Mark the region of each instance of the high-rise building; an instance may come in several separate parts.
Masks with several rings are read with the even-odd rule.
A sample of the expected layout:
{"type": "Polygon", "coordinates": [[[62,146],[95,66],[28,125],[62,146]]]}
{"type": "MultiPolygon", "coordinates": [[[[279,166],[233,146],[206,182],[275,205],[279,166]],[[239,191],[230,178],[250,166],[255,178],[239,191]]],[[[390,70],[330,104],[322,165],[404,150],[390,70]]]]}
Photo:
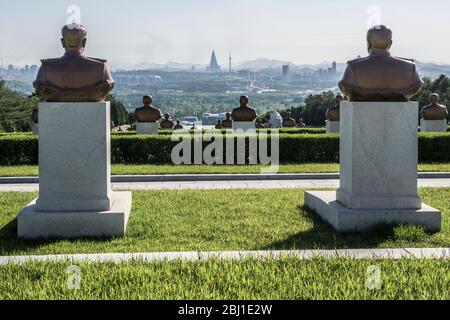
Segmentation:
{"type": "Polygon", "coordinates": [[[209,70],[210,73],[219,73],[220,71],[220,66],[218,64],[216,56],[215,51],[213,50],[210,63],[209,70]]]}
{"type": "Polygon", "coordinates": [[[283,76],[288,76],[290,71],[290,66],[288,65],[283,65],[282,68],[282,72],[283,76]]]}
{"type": "Polygon", "coordinates": [[[232,73],[232,58],[231,53],[230,51],[229,60],[229,73],[232,73]]]}

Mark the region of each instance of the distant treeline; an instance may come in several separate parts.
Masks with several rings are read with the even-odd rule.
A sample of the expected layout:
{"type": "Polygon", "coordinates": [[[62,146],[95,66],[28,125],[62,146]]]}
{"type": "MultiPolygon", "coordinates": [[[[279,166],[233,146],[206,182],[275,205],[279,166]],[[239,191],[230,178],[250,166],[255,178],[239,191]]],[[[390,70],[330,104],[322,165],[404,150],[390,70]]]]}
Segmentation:
{"type": "MultiPolygon", "coordinates": [[[[301,119],[309,126],[322,128],[325,124],[325,114],[327,109],[335,103],[335,92],[329,91],[318,94],[309,95],[303,103],[292,98],[292,103],[280,102],[282,98],[280,94],[256,95],[251,97],[251,104],[259,110],[278,110],[284,117],[289,110],[297,123],[301,119]]],[[[173,112],[172,115],[175,119],[187,114],[196,115],[200,118],[206,104],[209,112],[216,113],[226,110],[231,111],[233,107],[237,107],[236,96],[224,95],[220,97],[204,94],[193,95],[189,98],[184,95],[177,96],[172,94],[168,97],[162,95],[155,97],[156,106],[162,105],[162,112],[173,112]]],[[[32,123],[30,117],[33,108],[37,107],[39,98],[36,94],[25,96],[6,87],[5,82],[0,78],[0,132],[4,132],[11,125],[18,131],[31,131],[32,123]]],[[[438,93],[440,97],[440,103],[446,105],[450,109],[450,80],[446,75],[441,75],[436,79],[424,78],[425,86],[412,100],[418,101],[420,108],[428,104],[430,93],[438,93]]],[[[133,113],[127,111],[122,100],[113,95],[108,95],[107,100],[111,102],[111,119],[116,126],[133,123],[133,113]]],[[[258,121],[266,121],[267,113],[261,113],[258,121]]]]}
{"type": "MultiPolygon", "coordinates": [[[[280,110],[280,114],[284,117],[289,110],[293,117],[297,122],[301,119],[309,126],[321,127],[325,125],[325,116],[327,108],[335,104],[335,92],[330,91],[319,94],[309,95],[305,100],[305,104],[301,106],[288,108],[289,109],[280,110]]],[[[440,96],[440,103],[446,105],[450,112],[450,79],[444,75],[440,75],[437,79],[433,80],[429,78],[424,78],[425,85],[419,93],[411,99],[414,101],[419,101],[419,112],[422,107],[430,103],[429,99],[430,93],[438,93],[440,96]]],[[[263,114],[261,118],[266,117],[263,114]]]]}

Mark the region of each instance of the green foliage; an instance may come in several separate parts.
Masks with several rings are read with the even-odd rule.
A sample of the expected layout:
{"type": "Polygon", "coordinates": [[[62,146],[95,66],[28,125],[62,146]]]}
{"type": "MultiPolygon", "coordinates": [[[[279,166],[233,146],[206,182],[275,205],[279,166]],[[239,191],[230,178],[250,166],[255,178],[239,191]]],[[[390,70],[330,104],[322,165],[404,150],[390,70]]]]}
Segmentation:
{"type": "Polygon", "coordinates": [[[117,126],[128,124],[130,124],[130,117],[126,109],[121,101],[117,100],[117,98],[113,95],[109,94],[106,98],[106,101],[110,101],[111,107],[111,121],[117,126]]]}
{"type": "Polygon", "coordinates": [[[31,135],[13,134],[11,135],[0,135],[0,165],[7,165],[30,164],[38,164],[38,137],[31,135]]]}
{"type": "Polygon", "coordinates": [[[434,162],[436,158],[437,162],[446,162],[450,161],[450,133],[421,133],[419,136],[419,162],[434,162]]]}
{"type": "MultiPolygon", "coordinates": [[[[172,164],[171,155],[174,146],[180,142],[171,141],[171,136],[167,134],[162,134],[158,136],[139,136],[131,134],[113,134],[111,149],[112,163],[117,164],[172,164]]],[[[339,136],[322,134],[291,134],[283,133],[279,135],[280,157],[280,163],[337,163],[339,159],[339,136]]],[[[32,135],[20,134],[5,134],[0,136],[0,165],[29,165],[38,163],[38,138],[32,135]]],[[[428,133],[419,135],[419,163],[441,163],[450,162],[450,133],[439,134],[428,133]]],[[[261,133],[257,136],[268,138],[269,155],[271,154],[270,145],[270,136],[261,133]]],[[[249,155],[248,148],[249,144],[247,139],[245,157],[248,161],[249,155]]],[[[235,151],[238,140],[238,136],[230,135],[234,139],[235,151]]],[[[203,141],[203,150],[210,142],[203,141]]],[[[224,152],[226,151],[224,138],[224,152]]],[[[194,139],[190,142],[194,144],[194,139]]]]}
{"type": "Polygon", "coordinates": [[[5,83],[0,77],[0,132],[5,131],[7,122],[11,122],[17,131],[30,131],[32,127],[32,122],[30,116],[33,109],[36,108],[38,102],[38,98],[34,96],[26,97],[6,87],[5,83]]]}
{"type": "Polygon", "coordinates": [[[335,104],[335,95],[332,91],[328,91],[321,94],[308,96],[305,101],[305,107],[301,113],[301,118],[303,118],[306,124],[310,125],[319,126],[325,126],[325,115],[327,109],[335,104]]]}
{"type": "Polygon", "coordinates": [[[325,126],[325,117],[327,109],[335,104],[335,93],[331,91],[327,91],[320,94],[312,94],[307,97],[303,106],[292,106],[287,109],[279,111],[283,118],[287,115],[287,111],[291,112],[291,116],[298,122],[302,119],[308,126],[319,127],[325,126]]]}
{"type": "Polygon", "coordinates": [[[442,211],[442,232],[422,234],[416,231],[394,231],[392,226],[358,234],[346,234],[336,233],[332,227],[304,206],[304,189],[250,189],[228,190],[150,190],[133,192],[133,209],[128,225],[126,237],[111,239],[80,239],[76,241],[60,239],[44,239],[29,241],[18,238],[16,221],[17,213],[36,197],[38,193],[0,192],[0,255],[40,255],[85,253],[150,252],[223,251],[236,250],[278,250],[372,248],[450,248],[450,188],[433,188],[419,189],[419,195],[425,203],[442,211]]]}
{"type": "Polygon", "coordinates": [[[423,227],[424,226],[407,225],[404,225],[393,228],[393,233],[395,241],[401,242],[401,241],[410,243],[415,242],[419,242],[423,240],[426,236],[426,233],[423,227]]]}
{"type": "MultiPolygon", "coordinates": [[[[80,290],[69,290],[67,286],[68,270],[74,262],[32,262],[1,266],[0,300],[196,300],[279,300],[283,301],[326,300],[450,300],[449,282],[450,278],[448,259],[359,260],[342,258],[336,259],[317,258],[309,260],[303,260],[293,257],[274,258],[214,259],[196,261],[134,261],[119,263],[102,263],[76,262],[82,273],[80,290]],[[376,264],[382,271],[382,290],[368,290],[367,279],[368,270],[376,264]]],[[[206,318],[198,316],[182,316],[178,318],[206,318]]],[[[272,311],[274,315],[279,311],[274,307],[272,311]]],[[[171,307],[170,311],[174,314],[177,309],[171,307]]],[[[228,316],[229,320],[240,317],[228,316]]]]}

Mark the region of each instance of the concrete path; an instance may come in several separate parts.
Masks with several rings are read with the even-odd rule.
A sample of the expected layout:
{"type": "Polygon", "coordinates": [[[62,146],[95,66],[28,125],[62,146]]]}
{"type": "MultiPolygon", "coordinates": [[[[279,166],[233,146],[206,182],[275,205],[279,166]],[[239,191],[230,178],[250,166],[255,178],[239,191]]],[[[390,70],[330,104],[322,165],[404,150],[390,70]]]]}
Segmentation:
{"type": "MultiPolygon", "coordinates": [[[[276,180],[222,181],[190,181],[168,182],[164,181],[156,182],[125,182],[113,183],[112,186],[115,191],[140,190],[203,190],[226,189],[317,189],[324,189],[326,188],[335,189],[339,187],[339,180],[335,179],[331,180],[323,179],[315,179],[313,180],[276,180]]],[[[10,184],[0,184],[0,192],[6,192],[10,191],[21,192],[37,192],[40,186],[36,183],[12,183],[10,184]]],[[[450,188],[450,179],[419,179],[419,187],[423,188],[428,187],[441,187],[450,188]]]]}
{"type": "Polygon", "coordinates": [[[17,264],[22,264],[30,262],[66,262],[77,263],[82,262],[105,263],[119,263],[133,261],[151,262],[154,261],[173,261],[177,260],[194,261],[201,261],[210,259],[231,260],[238,260],[248,258],[260,259],[271,258],[279,259],[286,257],[290,257],[302,260],[309,260],[320,257],[329,259],[344,258],[348,258],[360,260],[365,259],[386,259],[390,260],[411,259],[450,259],[450,248],[437,248],[435,249],[355,249],[333,250],[310,250],[288,251],[239,251],[217,252],[195,252],[151,253],[126,253],[104,254],[87,254],[32,256],[8,256],[0,257],[0,265],[17,264]]]}

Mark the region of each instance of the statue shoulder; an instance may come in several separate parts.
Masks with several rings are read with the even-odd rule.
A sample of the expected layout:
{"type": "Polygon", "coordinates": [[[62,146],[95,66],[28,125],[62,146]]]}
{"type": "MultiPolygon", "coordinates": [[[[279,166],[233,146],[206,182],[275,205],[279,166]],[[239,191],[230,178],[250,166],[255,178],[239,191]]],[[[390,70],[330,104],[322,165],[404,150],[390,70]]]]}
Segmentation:
{"type": "Polygon", "coordinates": [[[394,57],[394,58],[407,63],[410,64],[414,64],[415,66],[415,61],[414,59],[399,57],[395,56],[397,57],[394,57]]]}
{"type": "Polygon", "coordinates": [[[351,65],[350,66],[354,64],[362,61],[366,59],[364,58],[358,58],[351,60],[347,61],[347,65],[351,65]]]}
{"type": "Polygon", "coordinates": [[[46,59],[42,59],[41,61],[41,64],[44,66],[56,61],[57,61],[61,58],[50,58],[46,59]]]}
{"type": "Polygon", "coordinates": [[[96,58],[92,57],[86,57],[89,59],[93,61],[103,63],[101,64],[106,64],[107,62],[107,60],[105,59],[96,58]]]}

